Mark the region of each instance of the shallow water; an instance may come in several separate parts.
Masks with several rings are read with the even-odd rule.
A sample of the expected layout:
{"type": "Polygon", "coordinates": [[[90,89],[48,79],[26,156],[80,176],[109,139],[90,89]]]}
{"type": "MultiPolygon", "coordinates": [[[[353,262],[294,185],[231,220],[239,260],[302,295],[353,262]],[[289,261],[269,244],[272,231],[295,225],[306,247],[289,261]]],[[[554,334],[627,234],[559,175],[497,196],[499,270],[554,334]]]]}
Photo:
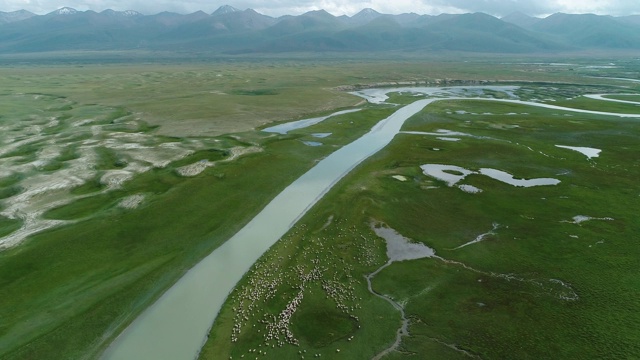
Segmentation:
{"type": "Polygon", "coordinates": [[[283,134],[286,134],[290,131],[305,128],[319,123],[327,119],[332,117],[355,112],[362,110],[360,109],[350,109],[352,110],[347,110],[336,112],[327,116],[306,119],[285,123],[263,129],[262,131],[267,132],[283,134]]]}
{"type": "Polygon", "coordinates": [[[469,175],[476,173],[461,167],[449,165],[433,164],[427,164],[420,166],[424,174],[445,182],[451,187],[456,185],[459,182],[463,180],[469,175]]]}
{"type": "MultiPolygon", "coordinates": [[[[557,185],[561,181],[553,178],[515,179],[513,175],[506,172],[499,170],[487,168],[483,168],[476,172],[458,166],[437,164],[427,164],[420,166],[424,174],[445,182],[451,187],[463,180],[469,175],[476,174],[481,174],[511,185],[519,187],[526,187],[550,185],[557,185]]],[[[460,185],[459,187],[464,191],[473,193],[481,191],[481,190],[469,185],[460,185]]]]}
{"type": "Polygon", "coordinates": [[[436,257],[435,250],[421,243],[416,243],[400,234],[394,229],[378,224],[372,224],[371,227],[377,235],[386,241],[387,251],[387,256],[390,262],[410,260],[425,258],[436,257]]]}
{"type": "Polygon", "coordinates": [[[328,137],[332,135],[332,133],[316,133],[312,134],[313,137],[318,138],[324,138],[328,137]]]}
{"type": "Polygon", "coordinates": [[[569,146],[559,145],[555,145],[556,147],[563,148],[579,152],[586,156],[587,156],[588,159],[599,157],[601,150],[599,149],[587,147],[579,147],[569,146]]]}
{"type": "Polygon", "coordinates": [[[388,100],[388,94],[393,93],[412,93],[417,95],[430,96],[441,96],[445,97],[462,96],[480,96],[486,90],[498,91],[503,92],[512,97],[516,97],[514,93],[519,87],[517,86],[456,86],[452,87],[412,87],[390,88],[366,89],[350,93],[359,96],[374,104],[381,104],[388,100]]]}
{"type": "Polygon", "coordinates": [[[556,185],[560,183],[560,180],[552,178],[545,178],[523,179],[517,179],[512,175],[506,172],[500,170],[485,168],[480,169],[480,174],[491,177],[492,178],[517,187],[530,187],[537,186],[556,185]]]}
{"type": "Polygon", "coordinates": [[[609,217],[599,218],[589,216],[581,215],[577,215],[572,218],[573,221],[570,223],[579,224],[588,221],[596,220],[607,221],[614,221],[614,219],[609,217]]]}
{"type": "Polygon", "coordinates": [[[440,129],[435,132],[431,132],[409,131],[402,131],[401,133],[405,134],[420,135],[444,136],[468,136],[472,137],[472,135],[467,133],[458,132],[441,129],[440,129]]]}

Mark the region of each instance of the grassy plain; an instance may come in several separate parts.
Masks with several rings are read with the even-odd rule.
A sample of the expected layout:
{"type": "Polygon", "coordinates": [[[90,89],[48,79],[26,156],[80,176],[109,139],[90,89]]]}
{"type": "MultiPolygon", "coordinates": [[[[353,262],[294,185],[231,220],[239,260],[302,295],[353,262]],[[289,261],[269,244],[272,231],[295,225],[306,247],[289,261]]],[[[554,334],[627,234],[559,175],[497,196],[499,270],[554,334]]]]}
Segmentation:
{"type": "MultiPolygon", "coordinates": [[[[640,131],[636,120],[561,112],[520,105],[458,100],[434,103],[406,124],[403,130],[435,133],[439,128],[468,134],[455,143],[430,135],[399,134],[391,144],[346,177],[309,214],[248,273],[225,304],[200,357],[204,359],[248,357],[295,359],[314,357],[370,359],[390,346],[400,325],[400,314],[389,304],[366,291],[365,277],[387,262],[384,242],[368,227],[372,219],[382,221],[409,238],[434,248],[441,259],[432,258],[395,263],[381,271],[373,280],[374,291],[388,295],[404,307],[410,322],[409,335],[388,358],[572,358],[631,358],[640,354],[636,297],[626,290],[640,285],[633,269],[638,265],[636,242],[629,241],[639,229],[638,188],[633,182],[640,169],[636,156],[640,131]],[[506,171],[520,178],[556,177],[562,181],[558,186],[519,188],[479,175],[471,175],[464,182],[484,190],[472,195],[421,173],[420,164],[452,164],[473,170],[488,167],[506,171]],[[293,341],[281,333],[273,339],[273,319],[279,319],[302,291],[304,295],[289,323],[293,341]],[[587,146],[604,150],[599,158],[589,160],[585,155],[554,145],[587,146]],[[309,284],[306,276],[317,273],[322,289],[309,284]],[[357,328],[344,325],[346,315],[357,321],[357,328]],[[456,249],[486,233],[484,241],[456,249]],[[343,286],[352,290],[342,297],[333,295],[343,286]],[[583,223],[573,218],[580,215],[594,218],[583,223]],[[397,174],[409,179],[405,183],[394,178],[397,174]],[[395,311],[395,326],[390,319],[395,311]],[[311,307],[322,315],[307,310],[311,307]]],[[[600,111],[619,111],[616,103],[594,102],[600,111]]],[[[402,104],[416,100],[413,96],[394,95],[389,100],[402,104]]],[[[564,91],[577,96],[586,88],[569,86],[564,91]]],[[[565,101],[564,106],[580,108],[583,100],[565,101]]],[[[524,87],[537,97],[536,87],[524,87]]],[[[603,88],[587,87],[594,93],[603,88]]]]}
{"type": "Polygon", "coordinates": [[[0,68],[0,77],[6,89],[14,92],[54,94],[85,104],[98,104],[115,107],[123,107],[144,119],[147,123],[160,126],[157,133],[172,136],[214,136],[232,132],[246,131],[272,122],[300,118],[355,104],[359,99],[346,96],[335,87],[392,82],[426,81],[443,83],[448,80],[481,81],[559,81],[558,73],[563,73],[563,79],[585,83],[602,81],[595,79],[588,79],[557,68],[515,62],[509,65],[497,66],[495,59],[470,59],[464,63],[435,58],[429,61],[409,58],[387,59],[372,54],[370,58],[312,59],[303,56],[284,59],[222,59],[205,62],[180,62],[175,60],[166,63],[92,64],[33,66],[16,65],[0,68]]]}
{"type": "MultiPolygon", "coordinates": [[[[507,65],[486,57],[466,62],[372,59],[312,60],[297,58],[171,63],[7,65],[0,68],[0,124],[3,128],[0,182],[0,210],[11,209],[26,193],[32,209],[48,209],[37,218],[68,221],[0,252],[0,357],[9,359],[94,358],[138,314],[195,263],[225,241],[287,185],[333,150],[355,139],[393,111],[389,106],[372,106],[287,135],[264,134],[253,129],[268,124],[329,113],[362,102],[335,87],[394,82],[440,82],[444,79],[538,82],[553,95],[549,81],[582,84],[565,92],[577,95],[591,83],[601,84],[592,91],[617,90],[604,79],[586,79],[580,72],[517,61],[507,65]],[[205,160],[216,163],[194,177],[178,176],[178,168],[205,160]],[[332,132],[319,148],[303,145],[316,132],[332,132]],[[136,209],[118,206],[125,198],[143,194],[144,200],[136,209]],[[60,187],[35,187],[34,182],[47,179],[70,180],[60,187]],[[235,148],[261,150],[228,161],[235,148]],[[108,182],[124,172],[128,173],[121,183],[108,182]]],[[[624,290],[639,285],[632,275],[609,279],[631,269],[635,247],[620,240],[637,232],[638,221],[627,209],[637,208],[636,179],[637,128],[632,121],[586,116],[564,117],[533,109],[508,109],[509,105],[462,102],[437,103],[406,126],[421,131],[443,127],[521,141],[554,157],[550,160],[513,143],[468,139],[454,144],[402,135],[389,147],[348,177],[260,262],[266,267],[276,264],[293,284],[296,264],[310,271],[322,260],[324,278],[309,283],[309,290],[318,295],[337,287],[336,297],[308,295],[293,319],[293,331],[302,347],[282,346],[268,355],[297,359],[302,348],[328,357],[340,349],[345,358],[371,357],[393,341],[399,317],[393,307],[368,292],[363,277],[384,263],[384,243],[367,227],[371,218],[381,219],[407,236],[427,242],[443,255],[488,271],[515,272],[534,279],[556,276],[571,283],[586,301],[568,305],[549,297],[539,301],[535,286],[515,289],[530,296],[491,306],[494,315],[516,326],[522,317],[509,317],[515,306],[517,314],[535,310],[540,317],[559,314],[578,324],[587,324],[589,330],[575,346],[586,346],[596,336],[634,354],[637,334],[630,330],[616,339],[607,336],[608,325],[625,329],[638,317],[628,312],[638,304],[624,290]],[[486,191],[475,198],[427,179],[416,166],[434,159],[472,168],[488,164],[525,176],[544,176],[571,169],[561,187],[539,190],[512,189],[483,178],[469,178],[486,191]],[[488,242],[449,254],[444,249],[490,229],[493,220],[510,227],[499,238],[522,237],[520,242],[488,242]],[[580,154],[553,147],[552,141],[561,141],[565,145],[607,147],[600,158],[588,163],[580,154]],[[611,216],[617,221],[593,222],[573,226],[552,221],[570,220],[579,204],[593,216],[611,216]],[[476,116],[473,129],[464,124],[470,115],[454,115],[457,109],[481,113],[527,112],[532,116],[476,116]],[[591,256],[578,242],[598,242],[601,234],[610,246],[591,256]],[[530,217],[547,219],[544,224],[515,216],[514,205],[524,212],[531,201],[530,217]],[[542,196],[563,211],[552,217],[542,196]],[[613,308],[596,314],[596,308],[613,299],[613,308]],[[399,173],[413,180],[403,184],[389,177],[399,173]],[[607,268],[582,271],[591,262],[607,268]],[[423,224],[428,217],[438,219],[426,230],[423,224]],[[349,310],[335,311],[336,298],[349,310]],[[567,231],[581,240],[562,238],[567,231]],[[546,239],[542,242],[530,240],[537,234],[546,239]],[[515,130],[504,128],[504,124],[521,126],[515,130]],[[278,264],[278,255],[290,260],[278,264]],[[582,322],[587,313],[594,319],[582,322]]],[[[429,279],[454,289],[437,296],[452,307],[432,315],[418,301],[407,300],[406,308],[412,317],[411,337],[402,339],[407,351],[454,357],[460,354],[433,339],[454,343],[491,357],[504,355],[500,332],[497,321],[470,317],[466,323],[454,327],[457,300],[491,295],[495,301],[514,290],[511,283],[488,278],[491,288],[476,294],[461,284],[475,281],[473,274],[429,259],[392,265],[375,278],[374,287],[399,299],[408,298],[429,279]],[[473,338],[471,329],[486,324],[491,331],[482,339],[473,338]],[[410,276],[434,271],[427,279],[410,276]],[[411,286],[392,280],[403,277],[411,286]]],[[[250,332],[231,347],[229,330],[234,319],[227,303],[202,357],[244,353],[261,344],[261,337],[250,332]]],[[[0,217],[0,236],[13,233],[26,219],[18,215],[0,217]]],[[[277,312],[295,291],[282,286],[282,296],[267,305],[277,312]]],[[[558,324],[556,335],[565,340],[576,333],[558,324]]],[[[537,355],[547,338],[531,340],[537,355]]],[[[542,320],[526,325],[542,329],[542,320]]],[[[523,326],[509,335],[522,336],[523,326]]]]}
{"type": "Polygon", "coordinates": [[[610,96],[606,96],[609,98],[623,100],[627,101],[631,101],[640,102],[640,96],[636,95],[612,95],[610,96]]]}

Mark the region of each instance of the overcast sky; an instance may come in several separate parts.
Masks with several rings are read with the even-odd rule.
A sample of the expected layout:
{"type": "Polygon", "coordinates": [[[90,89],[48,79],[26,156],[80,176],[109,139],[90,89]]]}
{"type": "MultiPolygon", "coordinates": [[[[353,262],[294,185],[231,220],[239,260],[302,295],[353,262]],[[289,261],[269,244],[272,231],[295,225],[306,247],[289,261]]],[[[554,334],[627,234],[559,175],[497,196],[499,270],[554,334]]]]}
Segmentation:
{"type": "Polygon", "coordinates": [[[171,0],[0,0],[0,11],[12,11],[23,9],[39,14],[44,14],[65,6],[81,10],[101,11],[107,9],[120,10],[136,10],[145,14],[153,14],[163,11],[171,11],[181,13],[188,13],[200,10],[210,13],[222,5],[228,4],[242,10],[252,8],[261,13],[272,16],[279,16],[287,14],[296,15],[312,10],[324,9],[335,15],[345,14],[350,16],[365,8],[372,8],[380,12],[394,14],[410,12],[434,15],[445,13],[483,12],[497,16],[503,16],[515,11],[519,11],[534,16],[542,16],[557,12],[574,13],[593,13],[619,16],[624,15],[640,14],[640,0],[341,0],[241,0],[237,1],[199,0],[187,0],[183,1],[171,0]]]}

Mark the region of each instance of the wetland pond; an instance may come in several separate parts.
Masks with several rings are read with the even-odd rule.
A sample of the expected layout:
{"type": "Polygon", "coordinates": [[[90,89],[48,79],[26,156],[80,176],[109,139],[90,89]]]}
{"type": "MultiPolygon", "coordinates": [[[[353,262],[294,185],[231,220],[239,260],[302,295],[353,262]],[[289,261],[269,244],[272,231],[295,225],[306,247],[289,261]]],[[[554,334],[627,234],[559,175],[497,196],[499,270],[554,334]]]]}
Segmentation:
{"type": "MultiPolygon", "coordinates": [[[[353,93],[375,103],[382,103],[387,99],[386,94],[400,91],[439,96],[438,98],[422,99],[400,108],[389,117],[380,121],[365,135],[328,156],[290,185],[278,195],[240,231],[190,270],[132,323],[112,344],[102,356],[106,359],[192,359],[196,357],[221,306],[236,284],[265,251],[277,241],[335,184],[354,167],[387,145],[400,130],[405,121],[434,101],[453,99],[469,99],[511,102],[570,111],[584,112],[588,111],[515,100],[503,100],[474,97],[481,95],[483,87],[370,89],[353,93]]],[[[282,133],[322,121],[328,117],[310,119],[289,127],[284,124],[264,130],[282,133]]],[[[510,174],[491,169],[483,169],[482,174],[510,182],[515,181],[510,174]]],[[[514,86],[491,86],[485,89],[504,92],[513,97],[514,86]]],[[[465,169],[458,169],[462,175],[466,174],[465,169]]]]}

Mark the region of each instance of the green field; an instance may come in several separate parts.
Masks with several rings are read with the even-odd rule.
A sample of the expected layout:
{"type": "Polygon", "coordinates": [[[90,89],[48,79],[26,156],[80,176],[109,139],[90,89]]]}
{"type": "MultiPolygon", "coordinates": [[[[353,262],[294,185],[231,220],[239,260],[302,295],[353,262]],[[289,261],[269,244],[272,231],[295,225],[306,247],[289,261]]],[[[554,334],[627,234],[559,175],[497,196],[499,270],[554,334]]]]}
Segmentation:
{"type": "MultiPolygon", "coordinates": [[[[476,101],[444,101],[432,105],[405,125],[404,130],[430,132],[445,129],[474,135],[459,142],[446,142],[433,136],[399,135],[389,147],[354,171],[301,221],[302,225],[273,247],[236,288],[219,316],[200,358],[236,358],[269,353],[265,358],[336,357],[369,359],[391,345],[400,324],[399,314],[387,303],[367,292],[364,277],[386,262],[383,243],[368,226],[372,219],[382,221],[416,241],[434,248],[441,259],[425,259],[395,263],[378,274],[372,283],[376,292],[388,295],[404,306],[410,321],[409,335],[389,358],[549,358],[629,358],[640,354],[640,334],[634,326],[640,319],[633,309],[640,304],[634,296],[622,290],[637,287],[635,244],[628,241],[638,229],[638,188],[632,184],[639,168],[635,156],[639,131],[637,121],[553,111],[512,104],[499,104],[476,101]],[[558,176],[562,184],[551,187],[517,188],[480,176],[471,176],[466,183],[485,190],[479,194],[469,194],[422,174],[418,166],[429,163],[458,165],[468,169],[499,168],[523,178],[558,176]],[[304,298],[289,325],[293,341],[283,333],[273,340],[270,318],[276,318],[303,288],[304,298]],[[558,144],[603,148],[603,156],[590,160],[578,152],[554,147],[558,144]],[[491,230],[495,223],[499,227],[482,242],[457,250],[452,250],[491,230]],[[583,213],[599,220],[575,223],[573,218],[583,213]],[[311,285],[301,274],[322,273],[311,285]],[[341,297],[325,286],[348,290],[341,297]],[[349,326],[347,319],[356,319],[358,327],[349,326]],[[393,178],[397,174],[406,177],[407,183],[393,178]],[[396,312],[395,325],[390,325],[390,316],[396,312]],[[271,292],[260,291],[267,283],[271,292]]],[[[619,112],[618,104],[598,102],[590,104],[599,111],[619,112]]],[[[583,108],[584,101],[565,102],[565,106],[583,108]]],[[[393,95],[389,100],[404,104],[411,100],[393,95]]]]}
{"type": "Polygon", "coordinates": [[[637,102],[640,101],[640,96],[636,95],[611,95],[613,96],[608,96],[609,98],[622,100],[627,101],[633,101],[637,102]]]}
{"type": "MultiPolygon", "coordinates": [[[[555,105],[613,112],[639,112],[634,105],[591,100],[579,96],[588,93],[636,93],[635,84],[586,77],[587,72],[486,58],[457,62],[434,59],[371,59],[309,60],[301,56],[285,59],[241,59],[178,63],[4,65],[0,69],[0,141],[0,237],[18,239],[0,253],[0,359],[95,358],[146,307],[197,262],[227,240],[286,186],[334,150],[356,139],[397,109],[391,105],[370,105],[344,91],[381,83],[470,84],[487,81],[522,86],[515,94],[524,100],[553,98],[555,105]],[[302,118],[324,115],[357,106],[364,109],[285,135],[262,133],[256,128],[302,118]],[[321,141],[323,146],[306,146],[302,141],[321,141]],[[33,231],[18,237],[21,225],[33,231]],[[318,140],[313,133],[333,134],[318,140]]],[[[409,334],[387,358],[549,358],[633,358],[640,355],[638,300],[631,289],[639,288],[637,246],[632,240],[640,230],[638,214],[639,120],[563,112],[511,104],[458,100],[436,102],[408,121],[402,130],[428,132],[444,129],[469,134],[454,142],[427,135],[399,134],[390,145],[350,173],[247,273],[222,309],[200,358],[255,356],[270,358],[330,357],[371,358],[393,344],[400,322],[399,311],[368,291],[365,277],[386,263],[385,242],[370,229],[371,220],[381,221],[408,238],[432,247],[443,260],[431,258],[393,263],[372,278],[373,289],[403,305],[409,320],[409,334]],[[421,173],[423,164],[450,164],[476,171],[483,167],[503,170],[521,178],[556,177],[562,181],[556,186],[517,188],[475,173],[464,180],[484,192],[472,195],[421,173]],[[305,296],[288,325],[269,328],[278,336],[265,340],[266,322],[299,296],[305,296]],[[600,157],[589,160],[583,154],[554,145],[601,148],[600,157]],[[275,284],[251,304],[245,299],[264,281],[275,284]],[[500,226],[482,242],[451,250],[491,230],[494,223],[500,226]],[[254,312],[235,333],[237,310],[254,312]],[[573,223],[576,215],[604,219],[573,223]]],[[[604,70],[602,76],[618,77],[639,70],[632,60],[620,59],[621,68],[604,70]]],[[[404,105],[417,99],[412,95],[394,94],[389,101],[404,105]]],[[[611,97],[635,101],[638,97],[617,95],[611,97]]],[[[505,94],[485,92],[487,98],[505,94]]]]}

